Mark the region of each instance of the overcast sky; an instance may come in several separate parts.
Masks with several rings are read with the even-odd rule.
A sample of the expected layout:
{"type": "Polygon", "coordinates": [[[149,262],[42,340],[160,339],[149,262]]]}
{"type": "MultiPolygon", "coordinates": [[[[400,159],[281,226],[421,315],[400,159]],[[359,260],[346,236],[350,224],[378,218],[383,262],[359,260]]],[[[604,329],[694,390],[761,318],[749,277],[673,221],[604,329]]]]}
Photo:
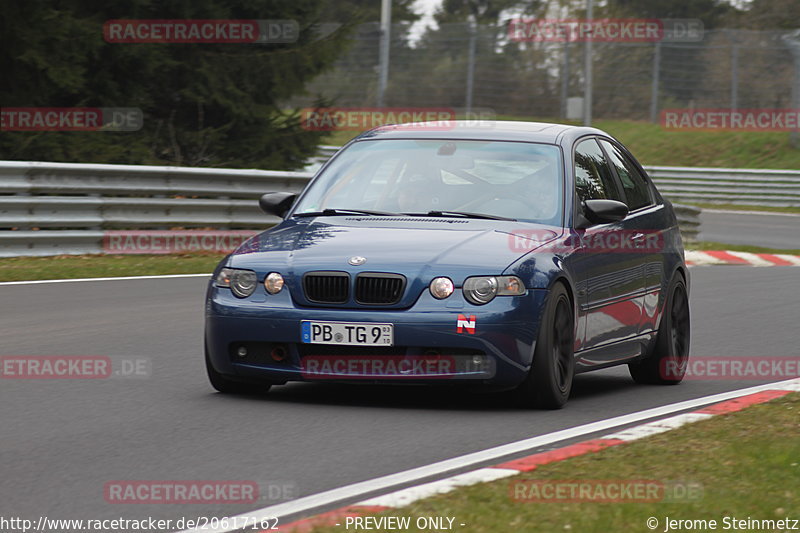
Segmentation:
{"type": "Polygon", "coordinates": [[[437,7],[441,5],[442,0],[416,0],[414,7],[414,11],[423,15],[423,16],[420,20],[412,26],[411,35],[417,35],[422,32],[423,29],[428,26],[433,25],[433,14],[437,7]]]}

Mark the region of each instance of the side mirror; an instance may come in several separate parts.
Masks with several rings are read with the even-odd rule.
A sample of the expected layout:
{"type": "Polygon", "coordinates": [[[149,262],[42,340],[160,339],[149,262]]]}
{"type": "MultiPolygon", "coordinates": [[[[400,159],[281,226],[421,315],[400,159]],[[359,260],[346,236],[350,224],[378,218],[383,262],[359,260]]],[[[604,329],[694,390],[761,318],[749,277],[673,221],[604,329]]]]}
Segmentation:
{"type": "Polygon", "coordinates": [[[583,202],[584,211],[584,215],[588,222],[592,224],[600,224],[616,222],[623,220],[627,215],[629,211],[627,206],[623,203],[615,200],[599,199],[591,199],[583,202]]]}
{"type": "Polygon", "coordinates": [[[283,192],[273,192],[262,195],[259,201],[259,206],[265,213],[278,216],[283,219],[299,195],[295,193],[283,192]]]}

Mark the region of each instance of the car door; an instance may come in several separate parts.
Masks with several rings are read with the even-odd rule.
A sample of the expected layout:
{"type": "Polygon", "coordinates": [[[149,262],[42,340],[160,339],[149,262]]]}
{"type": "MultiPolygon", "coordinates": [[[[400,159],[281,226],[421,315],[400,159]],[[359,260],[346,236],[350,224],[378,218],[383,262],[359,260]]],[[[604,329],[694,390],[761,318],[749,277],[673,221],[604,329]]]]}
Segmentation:
{"type": "MultiPolygon", "coordinates": [[[[576,256],[576,271],[580,282],[579,299],[582,313],[585,318],[585,330],[581,350],[589,350],[638,336],[642,319],[642,298],[644,287],[644,263],[640,254],[623,247],[634,226],[627,218],[619,222],[593,225],[583,230],[577,230],[580,248],[576,256]]],[[[591,199],[611,199],[625,202],[625,198],[608,158],[595,137],[579,139],[573,152],[575,177],[576,211],[582,215],[582,202],[591,199]]],[[[617,343],[613,349],[593,351],[582,355],[584,365],[600,364],[637,355],[634,348],[617,343]]]]}
{"type": "Polygon", "coordinates": [[[649,180],[634,161],[632,156],[620,145],[612,140],[600,138],[599,140],[615,173],[622,188],[623,198],[629,209],[629,214],[625,221],[632,233],[628,237],[643,264],[645,280],[644,292],[642,296],[642,318],[639,329],[639,333],[646,333],[654,330],[656,326],[658,305],[664,271],[665,208],[663,204],[657,205],[649,180]]]}

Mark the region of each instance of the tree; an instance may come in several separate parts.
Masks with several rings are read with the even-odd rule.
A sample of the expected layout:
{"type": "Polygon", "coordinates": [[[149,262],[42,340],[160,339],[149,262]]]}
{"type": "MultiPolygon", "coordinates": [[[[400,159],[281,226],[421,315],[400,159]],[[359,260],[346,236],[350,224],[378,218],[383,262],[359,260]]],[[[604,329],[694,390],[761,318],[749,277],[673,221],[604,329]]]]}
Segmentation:
{"type": "Polygon", "coordinates": [[[545,4],[537,0],[445,0],[434,15],[438,27],[427,29],[414,48],[408,51],[400,69],[394,67],[389,86],[389,101],[394,102],[424,102],[425,106],[463,108],[466,104],[467,73],[469,69],[470,48],[474,46],[475,61],[473,103],[474,107],[491,109],[499,113],[522,109],[533,114],[537,108],[544,110],[552,107],[547,94],[550,90],[548,76],[543,67],[544,58],[539,47],[508,41],[508,23],[511,18],[539,13],[545,4]],[[437,82],[433,83],[420,83],[421,76],[437,82]]]}
{"type": "MultiPolygon", "coordinates": [[[[326,94],[338,107],[374,107],[377,101],[378,83],[377,70],[379,59],[381,2],[374,0],[343,0],[350,6],[359,25],[352,34],[352,43],[346,54],[339,57],[336,62],[336,70],[317,77],[310,86],[311,90],[326,94]]],[[[392,22],[390,50],[390,79],[394,78],[396,71],[401,70],[409,50],[408,34],[411,24],[421,17],[411,9],[416,0],[392,0],[392,22]]],[[[329,4],[327,11],[327,20],[335,21],[342,20],[341,1],[329,4]]],[[[293,98],[293,102],[309,105],[313,103],[309,95],[293,98]]]]}
{"type": "Polygon", "coordinates": [[[133,107],[143,110],[145,124],[139,132],[0,132],[0,157],[8,159],[130,163],[163,163],[185,165],[279,168],[298,168],[315,150],[324,132],[304,131],[296,111],[284,109],[286,99],[303,91],[308,82],[329,68],[349,43],[349,35],[359,14],[358,1],[340,5],[341,26],[331,34],[321,35],[318,25],[326,21],[321,2],[309,0],[276,3],[268,0],[167,0],[157,3],[146,0],[124,0],[112,3],[99,0],[33,0],[22,2],[3,0],[1,68],[7,80],[0,89],[0,102],[6,107],[133,107]],[[301,30],[297,42],[284,44],[122,44],[103,41],[103,22],[114,19],[267,19],[296,20],[301,30]]]}
{"type": "Polygon", "coordinates": [[[733,13],[729,18],[731,25],[738,28],[757,30],[794,30],[800,28],[800,3],[796,0],[751,0],[744,8],[733,13]]]}

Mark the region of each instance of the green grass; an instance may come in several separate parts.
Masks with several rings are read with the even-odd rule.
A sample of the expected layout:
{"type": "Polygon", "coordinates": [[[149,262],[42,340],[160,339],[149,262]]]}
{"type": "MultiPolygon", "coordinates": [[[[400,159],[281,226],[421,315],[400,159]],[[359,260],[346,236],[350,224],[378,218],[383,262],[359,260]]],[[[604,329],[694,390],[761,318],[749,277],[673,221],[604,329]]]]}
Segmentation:
{"type": "MultiPolygon", "coordinates": [[[[421,531],[414,526],[417,517],[454,516],[456,524],[464,523],[465,527],[456,527],[455,531],[468,533],[523,532],[595,533],[652,531],[645,524],[649,517],[657,518],[660,526],[654,531],[663,532],[665,516],[674,519],[716,519],[720,531],[723,517],[763,519],[800,518],[800,394],[795,393],[780,399],[735,413],[692,424],[669,432],[561,462],[539,467],[534,471],[494,482],[472,486],[417,502],[407,507],[377,515],[411,517],[411,528],[403,531],[421,531]],[[512,501],[509,484],[518,480],[652,480],[664,483],[675,481],[701,486],[701,495],[678,502],[573,503],[553,502],[536,503],[512,501]]],[[[347,531],[343,525],[314,528],[315,533],[347,531]]]]}
{"type": "Polygon", "coordinates": [[[51,257],[24,257],[0,258],[0,281],[10,281],[130,276],[178,274],[210,273],[225,254],[207,253],[188,253],[186,254],[154,255],[67,255],[51,257]]]}
{"type": "MultiPolygon", "coordinates": [[[[596,120],[593,125],[608,132],[626,145],[643,165],[657,165],[703,167],[758,168],[771,169],[800,169],[800,150],[791,146],[788,132],[694,131],[667,131],[656,124],[640,121],[610,120],[596,120]]],[[[351,131],[334,132],[324,140],[325,144],[342,145],[360,133],[351,131]]],[[[498,120],[523,120],[553,122],[566,122],[560,119],[502,116],[497,116],[498,120]]]]}
{"type": "Polygon", "coordinates": [[[658,125],[645,122],[623,121],[596,121],[595,126],[608,132],[625,144],[643,165],[662,165],[675,166],[777,169],[800,169],[800,150],[791,146],[788,133],[779,132],[701,131],[666,131],[658,125]]]}

